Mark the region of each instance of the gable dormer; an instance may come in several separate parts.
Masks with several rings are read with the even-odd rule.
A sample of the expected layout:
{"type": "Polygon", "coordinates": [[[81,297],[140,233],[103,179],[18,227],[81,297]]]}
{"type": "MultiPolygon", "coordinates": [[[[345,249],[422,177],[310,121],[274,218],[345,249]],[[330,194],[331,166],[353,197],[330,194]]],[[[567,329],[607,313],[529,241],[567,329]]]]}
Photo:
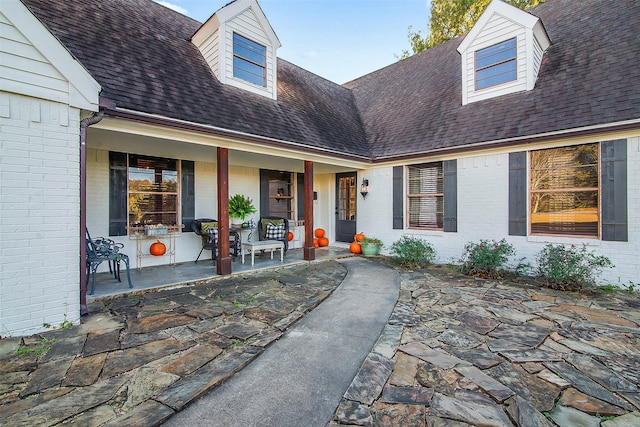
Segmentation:
{"type": "Polygon", "coordinates": [[[276,35],[257,2],[253,0],[235,0],[215,12],[198,30],[192,37],[191,42],[197,46],[201,53],[220,82],[271,98],[275,100],[277,96],[277,62],[276,51],[281,45],[276,35]]]}
{"type": "Polygon", "coordinates": [[[533,89],[536,81],[544,52],[550,45],[550,40],[540,19],[522,10],[498,0],[493,0],[457,49],[461,55],[462,67],[462,105],[511,93],[533,89]]]}

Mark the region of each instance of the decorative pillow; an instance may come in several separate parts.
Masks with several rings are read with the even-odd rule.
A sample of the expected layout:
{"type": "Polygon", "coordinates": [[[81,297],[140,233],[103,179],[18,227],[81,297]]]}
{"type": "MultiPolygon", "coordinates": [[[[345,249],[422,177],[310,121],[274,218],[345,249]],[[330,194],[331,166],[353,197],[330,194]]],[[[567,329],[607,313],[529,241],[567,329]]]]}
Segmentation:
{"type": "Polygon", "coordinates": [[[265,236],[266,239],[275,240],[283,240],[284,238],[285,229],[284,224],[275,225],[273,224],[267,224],[267,230],[265,236]]]}
{"type": "Polygon", "coordinates": [[[207,233],[212,229],[217,229],[218,227],[218,223],[217,221],[215,222],[202,222],[200,226],[202,233],[207,233]]]}
{"type": "Polygon", "coordinates": [[[284,226],[284,221],[281,219],[261,219],[261,222],[262,232],[266,239],[267,226],[268,224],[277,225],[283,224],[284,226]]]}

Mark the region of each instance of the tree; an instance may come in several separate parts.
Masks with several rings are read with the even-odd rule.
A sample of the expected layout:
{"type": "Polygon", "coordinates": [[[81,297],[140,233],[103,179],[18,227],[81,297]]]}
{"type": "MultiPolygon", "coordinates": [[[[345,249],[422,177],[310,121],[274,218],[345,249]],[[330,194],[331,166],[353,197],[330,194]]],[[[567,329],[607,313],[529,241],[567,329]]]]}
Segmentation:
{"type": "MultiPolygon", "coordinates": [[[[412,52],[406,50],[402,51],[401,59],[435,46],[468,32],[478,20],[492,0],[431,0],[431,17],[429,23],[429,32],[424,38],[420,30],[414,32],[412,27],[408,26],[408,37],[412,52]]],[[[532,7],[547,0],[503,0],[521,9],[532,7]]]]}

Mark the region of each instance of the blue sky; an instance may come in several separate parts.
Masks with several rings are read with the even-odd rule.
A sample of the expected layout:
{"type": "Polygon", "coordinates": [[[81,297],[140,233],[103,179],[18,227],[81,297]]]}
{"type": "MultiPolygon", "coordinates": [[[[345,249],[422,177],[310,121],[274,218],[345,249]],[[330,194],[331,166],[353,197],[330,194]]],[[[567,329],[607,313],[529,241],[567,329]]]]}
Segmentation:
{"type": "MultiPolygon", "coordinates": [[[[426,31],[429,15],[430,0],[257,0],[282,44],[278,56],[325,78],[341,84],[396,62],[403,49],[409,50],[407,28],[411,25],[414,30],[426,31]]],[[[202,22],[231,0],[155,0],[202,22]]]]}

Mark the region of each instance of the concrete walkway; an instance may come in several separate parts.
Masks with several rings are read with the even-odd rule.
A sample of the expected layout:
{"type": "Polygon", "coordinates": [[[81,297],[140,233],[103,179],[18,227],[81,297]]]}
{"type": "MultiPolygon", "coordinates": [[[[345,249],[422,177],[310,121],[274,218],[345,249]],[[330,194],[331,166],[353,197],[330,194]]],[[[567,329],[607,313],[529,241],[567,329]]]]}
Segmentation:
{"type": "Polygon", "coordinates": [[[398,298],[399,279],[394,270],[361,258],[343,260],[348,269],[347,277],[331,296],[299,322],[252,363],[221,386],[169,419],[165,424],[169,426],[287,426],[325,426],[331,419],[343,395],[386,324],[398,298]]]}

